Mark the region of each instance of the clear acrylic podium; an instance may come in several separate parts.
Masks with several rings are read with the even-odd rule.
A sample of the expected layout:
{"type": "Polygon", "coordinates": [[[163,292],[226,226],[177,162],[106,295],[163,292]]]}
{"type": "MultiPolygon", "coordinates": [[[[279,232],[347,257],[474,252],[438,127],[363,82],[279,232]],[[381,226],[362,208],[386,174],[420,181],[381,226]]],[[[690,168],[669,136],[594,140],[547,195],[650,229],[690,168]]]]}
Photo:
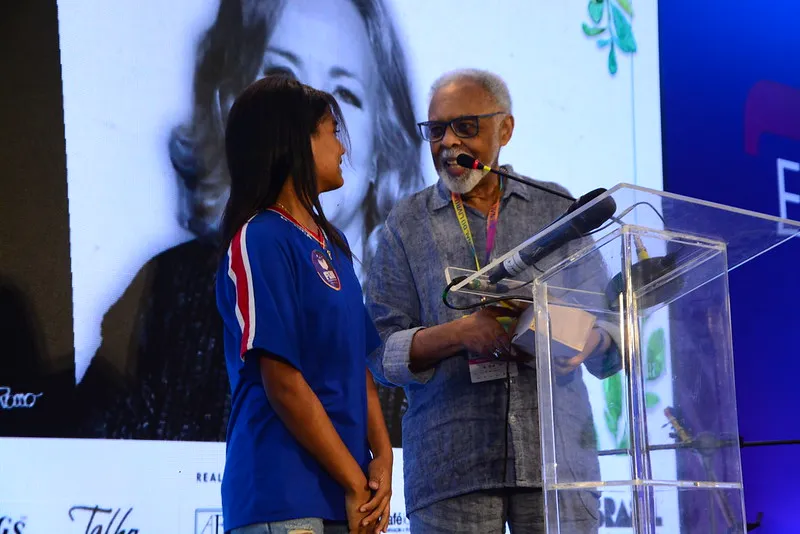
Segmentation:
{"type": "Polygon", "coordinates": [[[651,534],[742,534],[746,533],[735,394],[728,281],[728,272],[800,233],[800,223],[622,183],[538,233],[478,272],[448,268],[447,278],[467,277],[451,289],[490,298],[514,296],[533,301],[531,332],[535,340],[535,357],[531,364],[537,375],[547,530],[548,534],[596,532],[651,534]],[[498,286],[486,283],[497,265],[521,250],[530,250],[590,218],[595,210],[611,205],[614,216],[583,238],[570,240],[540,258],[532,268],[498,286]],[[575,323],[562,310],[595,316],[595,327],[604,329],[617,341],[608,352],[593,354],[574,369],[564,362],[582,347],[568,347],[554,334],[575,323]]]}

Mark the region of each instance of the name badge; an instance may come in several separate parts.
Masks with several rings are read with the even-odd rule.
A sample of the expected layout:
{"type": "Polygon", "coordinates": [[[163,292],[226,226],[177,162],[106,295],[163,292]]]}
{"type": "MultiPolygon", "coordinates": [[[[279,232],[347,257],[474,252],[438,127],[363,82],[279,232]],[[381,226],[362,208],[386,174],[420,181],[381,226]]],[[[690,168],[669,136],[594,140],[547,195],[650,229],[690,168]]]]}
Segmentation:
{"type": "Polygon", "coordinates": [[[518,366],[516,362],[498,361],[490,358],[474,357],[471,356],[469,360],[469,367],[471,380],[472,384],[506,378],[506,376],[513,377],[518,376],[518,366]]]}

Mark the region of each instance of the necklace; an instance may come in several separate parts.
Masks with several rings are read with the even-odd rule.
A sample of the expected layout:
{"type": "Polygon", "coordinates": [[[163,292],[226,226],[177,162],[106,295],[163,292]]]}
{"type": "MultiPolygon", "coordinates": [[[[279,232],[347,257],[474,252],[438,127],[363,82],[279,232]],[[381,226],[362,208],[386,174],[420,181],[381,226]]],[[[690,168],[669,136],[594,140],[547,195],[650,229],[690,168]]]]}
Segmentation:
{"type": "Polygon", "coordinates": [[[332,260],[332,255],[327,245],[327,240],[324,232],[318,225],[317,227],[318,233],[314,233],[294,218],[286,207],[281,202],[276,202],[276,208],[267,208],[272,211],[279,214],[284,220],[292,224],[305,235],[310,239],[321,246],[331,260],[332,260]]]}
{"type": "MultiPolygon", "coordinates": [[[[484,265],[489,263],[494,249],[500,208],[504,187],[504,180],[500,179],[497,199],[491,207],[487,216],[486,243],[486,249],[484,259],[484,265]]],[[[474,257],[477,269],[481,270],[481,265],[467,217],[462,198],[462,196],[455,193],[451,193],[451,200],[461,229],[474,257]]]]}

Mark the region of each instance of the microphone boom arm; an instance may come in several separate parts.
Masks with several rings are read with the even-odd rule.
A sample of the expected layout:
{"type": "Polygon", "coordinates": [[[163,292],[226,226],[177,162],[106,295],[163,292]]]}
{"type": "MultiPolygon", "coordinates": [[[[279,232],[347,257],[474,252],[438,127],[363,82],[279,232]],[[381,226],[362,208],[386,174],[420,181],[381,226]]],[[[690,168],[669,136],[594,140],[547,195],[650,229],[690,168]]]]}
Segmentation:
{"type": "Polygon", "coordinates": [[[543,191],[574,202],[576,199],[569,195],[547,187],[540,185],[529,179],[499,170],[490,168],[490,171],[504,177],[543,191]]]}
{"type": "Polygon", "coordinates": [[[515,181],[574,202],[576,199],[569,195],[548,187],[540,185],[527,178],[519,176],[497,169],[495,169],[466,154],[459,154],[456,160],[457,164],[465,168],[476,170],[481,170],[494,173],[498,175],[515,181]]]}

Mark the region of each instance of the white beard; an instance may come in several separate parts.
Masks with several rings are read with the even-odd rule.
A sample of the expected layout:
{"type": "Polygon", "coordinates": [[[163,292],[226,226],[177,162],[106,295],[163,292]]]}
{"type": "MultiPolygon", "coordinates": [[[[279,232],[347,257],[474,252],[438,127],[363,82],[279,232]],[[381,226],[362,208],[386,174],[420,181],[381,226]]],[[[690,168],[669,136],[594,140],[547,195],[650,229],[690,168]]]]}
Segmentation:
{"type": "Polygon", "coordinates": [[[468,169],[465,173],[458,177],[454,177],[447,173],[445,159],[457,157],[462,151],[444,150],[440,155],[440,169],[436,172],[450,191],[457,194],[467,194],[478,185],[483,178],[489,171],[473,169],[468,169]]]}
{"type": "Polygon", "coordinates": [[[443,168],[436,174],[441,178],[448,189],[452,192],[459,194],[466,194],[476,187],[487,173],[487,171],[471,169],[466,171],[461,177],[451,177],[443,168]]]}

